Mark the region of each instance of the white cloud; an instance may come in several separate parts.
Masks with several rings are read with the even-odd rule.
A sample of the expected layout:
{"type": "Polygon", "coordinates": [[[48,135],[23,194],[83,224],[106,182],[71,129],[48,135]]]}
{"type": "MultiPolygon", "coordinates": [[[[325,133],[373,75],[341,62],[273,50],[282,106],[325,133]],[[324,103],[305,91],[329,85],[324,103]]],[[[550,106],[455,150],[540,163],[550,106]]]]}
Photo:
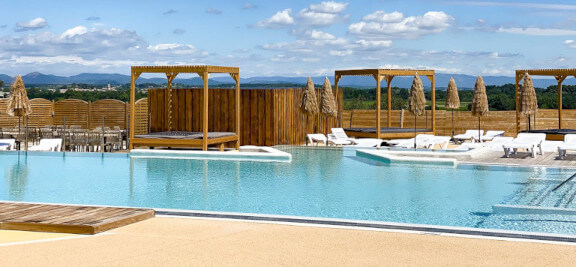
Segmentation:
{"type": "Polygon", "coordinates": [[[351,24],[348,29],[349,33],[360,36],[380,38],[399,38],[410,39],[417,38],[423,35],[438,33],[443,31],[450,26],[450,22],[455,19],[443,12],[434,11],[430,11],[421,16],[404,17],[402,20],[398,21],[399,14],[391,15],[382,11],[377,11],[366,16],[369,20],[351,24]]]}
{"type": "MultiPolygon", "coordinates": [[[[190,55],[197,54],[198,50],[192,45],[178,44],[171,43],[169,44],[158,44],[153,46],[151,45],[147,47],[148,50],[161,54],[185,55],[190,55]]],[[[208,55],[204,53],[206,52],[202,53],[200,54],[202,55],[208,55]]]]}
{"type": "Polygon", "coordinates": [[[392,46],[392,41],[388,40],[359,40],[355,42],[357,43],[355,44],[359,44],[362,48],[367,49],[378,49],[387,48],[392,46]]]}
{"type": "Polygon", "coordinates": [[[404,17],[402,13],[396,11],[391,13],[387,13],[384,11],[377,11],[371,14],[370,14],[363,17],[363,20],[368,21],[375,21],[383,23],[397,23],[402,21],[404,17]]]}
{"type": "Polygon", "coordinates": [[[14,71],[24,72],[28,71],[69,72],[76,74],[82,71],[93,72],[98,72],[99,70],[112,68],[116,71],[128,70],[131,65],[151,64],[155,62],[166,62],[172,64],[183,62],[187,64],[197,63],[207,57],[210,53],[198,49],[190,44],[148,44],[134,31],[111,28],[107,29],[96,28],[88,29],[83,26],[78,26],[67,30],[60,34],[49,32],[43,32],[18,36],[0,36],[0,64],[14,71]]]}
{"type": "Polygon", "coordinates": [[[45,27],[46,27],[47,23],[45,19],[40,17],[39,17],[27,22],[23,22],[17,23],[16,27],[16,31],[27,31],[41,29],[45,27]]]}
{"type": "Polygon", "coordinates": [[[564,44],[570,48],[576,48],[576,42],[573,40],[567,40],[563,42],[565,43],[564,44]]]}
{"type": "Polygon", "coordinates": [[[315,12],[326,13],[330,13],[334,14],[342,12],[347,8],[348,4],[348,3],[341,2],[327,1],[328,2],[323,2],[319,4],[311,4],[309,9],[315,12]]]}
{"type": "Polygon", "coordinates": [[[282,28],[286,26],[294,24],[294,20],[291,15],[292,10],[290,9],[286,9],[278,12],[271,17],[265,20],[257,22],[254,26],[254,27],[263,28],[282,28]]]}
{"type": "Polygon", "coordinates": [[[339,56],[341,57],[351,55],[354,53],[352,50],[331,50],[330,52],[329,50],[329,55],[334,56],[339,56]]]}
{"type": "Polygon", "coordinates": [[[537,28],[533,27],[523,28],[517,27],[509,28],[505,28],[501,27],[496,30],[496,32],[515,34],[527,35],[536,36],[557,36],[576,35],[576,30],[555,29],[553,28],[537,28]]]}
{"type": "Polygon", "coordinates": [[[298,13],[297,18],[297,24],[308,27],[321,27],[330,25],[347,20],[349,16],[347,15],[340,15],[347,7],[348,3],[332,2],[323,2],[319,4],[312,4],[308,9],[303,9],[298,13]]]}
{"type": "Polygon", "coordinates": [[[82,35],[87,33],[88,32],[86,27],[82,26],[76,26],[76,27],[66,30],[61,36],[61,38],[70,38],[78,35],[82,35]]]}

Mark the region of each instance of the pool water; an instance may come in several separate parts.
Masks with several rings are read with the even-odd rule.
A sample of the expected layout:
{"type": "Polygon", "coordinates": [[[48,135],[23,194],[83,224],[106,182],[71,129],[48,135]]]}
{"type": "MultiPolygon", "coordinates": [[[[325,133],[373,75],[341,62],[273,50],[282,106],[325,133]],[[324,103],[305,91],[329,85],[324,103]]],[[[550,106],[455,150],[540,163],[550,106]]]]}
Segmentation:
{"type": "Polygon", "coordinates": [[[576,216],[547,214],[501,214],[491,211],[494,204],[523,205],[576,209],[574,183],[569,183],[556,193],[550,189],[574,173],[571,169],[495,167],[462,165],[455,168],[428,165],[389,164],[356,156],[355,150],[341,149],[310,149],[302,147],[284,147],[280,149],[293,154],[293,163],[281,163],[237,161],[131,158],[125,154],[73,153],[0,153],[0,164],[4,181],[0,181],[0,200],[18,201],[143,207],[252,213],[409,223],[542,232],[576,235],[576,216]]]}

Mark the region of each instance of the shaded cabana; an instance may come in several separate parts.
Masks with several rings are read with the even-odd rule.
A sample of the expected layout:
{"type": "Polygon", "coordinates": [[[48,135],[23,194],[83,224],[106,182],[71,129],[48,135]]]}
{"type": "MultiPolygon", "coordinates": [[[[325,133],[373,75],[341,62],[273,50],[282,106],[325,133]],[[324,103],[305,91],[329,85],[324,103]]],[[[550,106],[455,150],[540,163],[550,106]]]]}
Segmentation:
{"type": "MultiPolygon", "coordinates": [[[[137,135],[131,130],[135,128],[135,112],[130,113],[130,141],[129,150],[137,146],[146,146],[153,147],[157,146],[166,147],[202,147],[203,150],[207,150],[209,145],[217,145],[222,151],[224,148],[224,144],[230,142],[234,142],[237,150],[240,144],[240,101],[239,68],[232,67],[196,65],[194,66],[132,66],[131,71],[131,110],[135,110],[135,82],[142,73],[162,73],[166,75],[168,82],[167,89],[169,97],[168,106],[168,123],[166,131],[157,132],[141,135],[137,135]],[[178,130],[173,132],[172,121],[172,82],[179,73],[197,73],[203,81],[202,102],[201,112],[202,122],[201,126],[202,132],[189,132],[178,130]],[[208,88],[209,76],[212,73],[228,73],[235,81],[235,117],[236,127],[235,132],[209,132],[208,126],[209,116],[209,86],[208,88]]],[[[185,107],[187,110],[191,107],[185,107]]]]}
{"type": "Polygon", "coordinates": [[[533,69],[531,70],[516,70],[515,79],[515,88],[516,110],[516,128],[517,132],[520,132],[520,116],[519,85],[526,73],[532,76],[551,76],[556,79],[558,88],[557,92],[558,94],[558,129],[547,129],[531,130],[531,132],[547,133],[547,140],[564,140],[564,135],[567,134],[576,133],[576,129],[565,129],[562,120],[563,113],[562,108],[562,82],[568,77],[572,76],[576,78],[576,69],[533,69]]]}
{"type": "Polygon", "coordinates": [[[414,128],[404,128],[392,127],[391,119],[392,115],[391,102],[391,83],[394,77],[399,76],[413,76],[416,74],[428,77],[431,83],[431,106],[432,118],[431,129],[417,129],[417,133],[422,134],[435,134],[435,74],[434,70],[419,70],[397,69],[360,69],[356,70],[339,70],[335,71],[335,91],[338,92],[338,83],[343,76],[372,76],[376,81],[376,128],[345,128],[346,133],[351,136],[362,137],[383,138],[387,139],[398,138],[409,138],[414,136],[414,128]],[[381,83],[384,79],[387,84],[387,101],[388,111],[387,109],[388,120],[387,127],[381,127],[381,83]]]}

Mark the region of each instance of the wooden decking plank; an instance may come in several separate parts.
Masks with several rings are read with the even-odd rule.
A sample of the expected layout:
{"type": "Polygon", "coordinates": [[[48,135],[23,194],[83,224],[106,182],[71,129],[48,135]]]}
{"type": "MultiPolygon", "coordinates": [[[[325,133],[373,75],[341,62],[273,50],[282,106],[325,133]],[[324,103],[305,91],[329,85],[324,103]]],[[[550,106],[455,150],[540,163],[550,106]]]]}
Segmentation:
{"type": "Polygon", "coordinates": [[[98,208],[86,210],[65,210],[65,212],[67,212],[71,214],[71,215],[63,217],[55,217],[51,219],[45,221],[45,223],[51,223],[70,224],[74,224],[74,222],[78,222],[80,223],[82,222],[82,218],[86,218],[87,217],[92,216],[106,209],[105,207],[100,207],[102,208],[98,208]],[[79,219],[81,220],[76,220],[79,219]]]}
{"type": "Polygon", "coordinates": [[[0,202],[0,229],[56,232],[86,234],[93,234],[133,223],[154,217],[155,213],[152,209],[105,207],[60,205],[8,202],[0,202]]]}

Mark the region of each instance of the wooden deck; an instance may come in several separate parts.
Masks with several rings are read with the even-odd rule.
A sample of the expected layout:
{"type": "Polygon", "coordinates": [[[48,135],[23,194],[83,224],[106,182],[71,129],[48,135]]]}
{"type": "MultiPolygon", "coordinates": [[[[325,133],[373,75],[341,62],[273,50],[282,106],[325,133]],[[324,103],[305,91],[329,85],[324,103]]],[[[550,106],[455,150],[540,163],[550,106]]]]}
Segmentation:
{"type": "Polygon", "coordinates": [[[515,155],[510,155],[510,158],[504,158],[504,151],[489,151],[477,156],[473,158],[459,159],[459,162],[464,163],[482,164],[516,166],[524,166],[531,167],[535,166],[556,167],[569,167],[576,168],[576,154],[569,154],[563,159],[558,159],[558,153],[546,152],[542,155],[538,155],[534,158],[531,158],[530,154],[526,152],[519,152],[515,155]]]}
{"type": "Polygon", "coordinates": [[[94,234],[130,224],[151,218],[155,216],[154,210],[150,209],[124,208],[61,205],[25,203],[4,202],[0,202],[0,229],[9,230],[23,230],[28,231],[53,232],[83,234],[94,234]]]}

